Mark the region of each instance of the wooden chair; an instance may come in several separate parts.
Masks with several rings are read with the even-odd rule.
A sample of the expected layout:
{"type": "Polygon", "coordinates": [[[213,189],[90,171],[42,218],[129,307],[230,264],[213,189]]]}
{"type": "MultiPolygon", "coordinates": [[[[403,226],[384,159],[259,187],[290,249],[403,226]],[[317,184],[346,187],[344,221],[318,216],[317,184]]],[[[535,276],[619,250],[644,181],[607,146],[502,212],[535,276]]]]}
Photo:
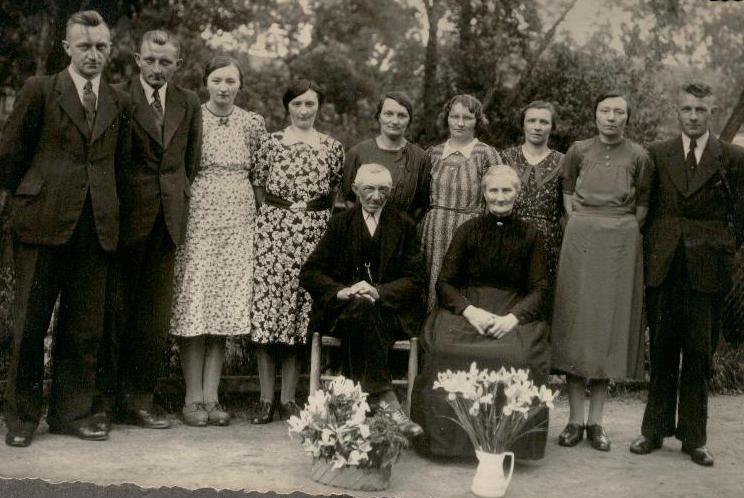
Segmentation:
{"type": "MultiPolygon", "coordinates": [[[[320,382],[333,379],[334,375],[321,374],[321,351],[322,347],[339,347],[341,344],[339,340],[330,336],[322,336],[317,332],[312,334],[311,351],[310,380],[309,393],[312,394],[319,388],[320,382]]],[[[405,411],[410,416],[412,392],[414,380],[418,372],[418,338],[412,338],[409,340],[400,340],[395,342],[391,348],[395,351],[409,351],[407,378],[403,379],[393,379],[393,384],[396,385],[406,386],[407,393],[405,411]]]]}

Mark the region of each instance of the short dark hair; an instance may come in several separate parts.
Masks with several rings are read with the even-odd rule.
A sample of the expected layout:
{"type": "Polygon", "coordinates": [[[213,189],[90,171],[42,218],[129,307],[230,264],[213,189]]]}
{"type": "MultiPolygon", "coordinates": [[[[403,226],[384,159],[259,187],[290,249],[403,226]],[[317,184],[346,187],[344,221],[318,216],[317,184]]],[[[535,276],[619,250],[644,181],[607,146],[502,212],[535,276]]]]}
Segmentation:
{"type": "Polygon", "coordinates": [[[162,46],[169,44],[173,45],[177,50],[177,57],[180,58],[181,44],[179,39],[173,34],[165,30],[152,30],[144,33],[139,44],[139,51],[141,51],[143,44],[147,42],[162,46]]]}
{"type": "Polygon", "coordinates": [[[104,19],[98,11],[92,10],[87,10],[83,11],[79,11],[72,14],[68,19],[66,23],[66,32],[74,25],[80,25],[88,27],[97,27],[95,26],[103,25],[109,28],[104,19]]]}
{"type": "Polygon", "coordinates": [[[384,94],[380,99],[377,105],[374,116],[375,120],[379,120],[380,114],[385,100],[390,99],[407,109],[409,120],[413,121],[413,103],[411,98],[405,92],[399,91],[391,91],[384,94]]]}
{"type": "Polygon", "coordinates": [[[551,131],[555,130],[556,126],[556,115],[557,113],[554,105],[548,101],[538,100],[534,100],[522,108],[520,114],[520,118],[519,125],[520,129],[524,129],[524,123],[526,116],[526,112],[531,109],[544,109],[549,111],[551,115],[551,131]]]}
{"type": "Polygon", "coordinates": [[[243,88],[243,72],[237,60],[233,57],[226,55],[215,55],[208,63],[205,68],[203,75],[203,83],[206,88],[208,77],[212,72],[225,67],[233,66],[237,69],[239,76],[240,88],[243,88]]]}
{"type": "Polygon", "coordinates": [[[320,86],[315,81],[307,79],[296,79],[290,83],[285,92],[282,98],[282,102],[285,109],[288,111],[289,103],[297,97],[312,89],[317,95],[319,108],[324,103],[325,95],[320,86]]]}
{"type": "Polygon", "coordinates": [[[456,104],[460,104],[466,108],[470,112],[474,114],[476,121],[475,131],[477,132],[486,128],[488,124],[488,120],[484,115],[482,103],[474,96],[467,94],[460,94],[451,98],[444,106],[439,116],[439,120],[440,124],[444,130],[448,129],[448,118],[452,107],[456,104]]]}
{"type": "Polygon", "coordinates": [[[691,81],[687,82],[680,86],[679,91],[690,94],[698,98],[704,98],[713,95],[713,91],[710,85],[707,84],[700,81],[691,81]]]}
{"type": "Polygon", "coordinates": [[[602,93],[595,99],[594,104],[594,117],[596,114],[599,104],[603,101],[610,98],[621,98],[625,101],[627,109],[627,118],[626,123],[630,121],[631,113],[631,105],[629,100],[625,92],[616,89],[612,89],[602,93]]]}

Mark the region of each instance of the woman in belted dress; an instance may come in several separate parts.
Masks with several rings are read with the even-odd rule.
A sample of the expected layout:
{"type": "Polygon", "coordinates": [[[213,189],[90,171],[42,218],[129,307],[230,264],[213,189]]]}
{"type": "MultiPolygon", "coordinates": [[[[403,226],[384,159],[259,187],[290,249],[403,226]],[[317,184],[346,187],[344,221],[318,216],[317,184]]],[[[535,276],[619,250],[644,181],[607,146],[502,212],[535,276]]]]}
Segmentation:
{"type": "Polygon", "coordinates": [[[290,125],[284,129],[270,134],[259,150],[256,162],[256,182],[263,190],[258,197],[262,201],[256,223],[254,295],[251,317],[251,340],[256,345],[261,394],[258,413],[251,421],[257,424],[271,423],[275,411],[274,386],[277,359],[281,358],[281,378],[280,417],[286,418],[299,412],[294,397],[299,374],[298,352],[305,343],[312,301],[309,295],[299,284],[300,269],[324,233],[331,214],[334,194],[340,184],[344,159],[343,147],[339,141],[315,130],[314,123],[325,96],[316,83],[308,80],[297,80],[290,85],[281,99],[290,119],[290,125]]]}

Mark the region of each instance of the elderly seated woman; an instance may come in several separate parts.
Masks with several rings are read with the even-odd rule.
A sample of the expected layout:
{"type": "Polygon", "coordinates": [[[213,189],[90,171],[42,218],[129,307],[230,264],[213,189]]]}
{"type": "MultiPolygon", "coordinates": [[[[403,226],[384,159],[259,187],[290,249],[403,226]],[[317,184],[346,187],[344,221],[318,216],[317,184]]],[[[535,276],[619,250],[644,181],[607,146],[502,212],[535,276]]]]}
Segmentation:
{"type": "MultiPolygon", "coordinates": [[[[448,370],[467,370],[472,362],[476,362],[479,368],[498,369],[502,367],[529,368],[532,379],[539,384],[543,383],[549,367],[548,327],[541,316],[546,285],[546,266],[542,243],[537,227],[512,215],[513,205],[521,186],[519,177],[510,166],[498,165],[490,168],[482,178],[482,189],[488,212],[459,226],[446,254],[437,285],[438,306],[429,316],[423,330],[422,343],[426,356],[424,370],[416,380],[412,405],[413,419],[423,427],[426,437],[419,439],[418,448],[433,455],[473,457],[474,450],[464,431],[452,421],[454,413],[446,400],[446,392],[432,389],[438,372],[448,370]]],[[[517,458],[538,459],[543,457],[547,435],[548,411],[540,410],[528,423],[526,430],[540,426],[545,430],[532,431],[518,439],[512,448],[517,458]]]]}

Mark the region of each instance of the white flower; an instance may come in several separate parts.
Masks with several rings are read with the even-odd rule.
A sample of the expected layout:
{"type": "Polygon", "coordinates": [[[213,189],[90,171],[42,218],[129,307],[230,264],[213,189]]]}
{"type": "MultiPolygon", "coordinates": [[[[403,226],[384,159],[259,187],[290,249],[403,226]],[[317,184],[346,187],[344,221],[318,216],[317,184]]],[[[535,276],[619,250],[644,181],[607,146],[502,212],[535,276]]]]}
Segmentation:
{"type": "Polygon", "coordinates": [[[368,425],[366,424],[360,424],[359,427],[360,433],[363,438],[366,439],[370,437],[370,430],[368,425]]]}

